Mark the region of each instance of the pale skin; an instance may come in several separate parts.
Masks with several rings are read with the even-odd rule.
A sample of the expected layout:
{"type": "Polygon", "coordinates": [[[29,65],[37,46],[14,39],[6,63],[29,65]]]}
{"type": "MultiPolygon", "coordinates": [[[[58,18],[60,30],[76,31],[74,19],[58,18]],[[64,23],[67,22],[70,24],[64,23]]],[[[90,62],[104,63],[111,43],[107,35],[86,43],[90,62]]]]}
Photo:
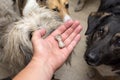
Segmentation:
{"type": "Polygon", "coordinates": [[[80,38],[80,33],[82,29],[82,27],[80,25],[79,21],[69,21],[65,23],[59,27],[47,37],[44,39],[41,37],[44,36],[46,31],[45,30],[45,29],[38,30],[33,33],[32,41],[34,53],[32,59],[28,65],[19,73],[12,79],[15,80],[51,80],[52,77],[55,71],[63,65],[63,64],[67,59],[71,52],[77,44],[79,42],[80,38]],[[60,47],[59,49],[58,43],[54,38],[54,37],[59,34],[61,34],[63,42],[64,42],[66,46],[65,47],[61,49],[60,47]]]}

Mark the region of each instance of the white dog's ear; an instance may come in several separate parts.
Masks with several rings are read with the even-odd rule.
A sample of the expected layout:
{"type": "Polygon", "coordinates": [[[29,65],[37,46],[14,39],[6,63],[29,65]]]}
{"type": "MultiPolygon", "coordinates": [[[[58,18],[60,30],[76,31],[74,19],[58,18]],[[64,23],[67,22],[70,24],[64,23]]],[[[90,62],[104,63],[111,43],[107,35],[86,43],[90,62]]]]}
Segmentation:
{"type": "Polygon", "coordinates": [[[41,6],[45,6],[46,5],[46,1],[48,0],[36,0],[37,3],[41,6]]]}

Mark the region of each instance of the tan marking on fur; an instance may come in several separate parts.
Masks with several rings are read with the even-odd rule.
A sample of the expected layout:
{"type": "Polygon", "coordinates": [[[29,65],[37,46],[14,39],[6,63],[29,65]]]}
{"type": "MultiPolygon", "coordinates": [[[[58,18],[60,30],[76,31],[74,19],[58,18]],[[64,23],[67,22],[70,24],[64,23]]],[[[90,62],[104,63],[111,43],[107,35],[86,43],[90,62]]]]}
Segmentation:
{"type": "Polygon", "coordinates": [[[120,33],[116,33],[114,37],[113,36],[113,41],[117,39],[116,38],[120,37],[120,33]]]}
{"type": "Polygon", "coordinates": [[[118,33],[114,36],[119,37],[120,37],[120,33],[118,33]]]}
{"type": "Polygon", "coordinates": [[[101,19],[107,16],[111,15],[111,13],[103,12],[93,12],[89,15],[92,16],[100,16],[100,20],[101,19]]]}
{"type": "MultiPolygon", "coordinates": [[[[119,36],[120,38],[120,33],[116,33],[118,34],[115,34],[112,40],[115,41],[119,36]]],[[[111,47],[111,50],[114,50],[116,48],[113,44],[111,47]]]]}
{"type": "Polygon", "coordinates": [[[99,16],[103,15],[103,12],[98,12],[100,13],[96,12],[93,12],[89,15],[92,16],[99,16]]]}
{"type": "Polygon", "coordinates": [[[106,24],[104,29],[107,34],[108,31],[109,30],[108,25],[107,26],[106,24]]]}

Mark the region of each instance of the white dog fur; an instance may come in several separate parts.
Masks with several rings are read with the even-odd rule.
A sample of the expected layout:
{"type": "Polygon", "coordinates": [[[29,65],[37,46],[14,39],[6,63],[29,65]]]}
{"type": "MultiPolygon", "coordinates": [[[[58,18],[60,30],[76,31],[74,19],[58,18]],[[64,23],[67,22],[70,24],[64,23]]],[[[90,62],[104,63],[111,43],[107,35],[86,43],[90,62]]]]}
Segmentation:
{"type": "MultiPolygon", "coordinates": [[[[49,33],[58,27],[62,22],[61,18],[57,15],[58,14],[47,9],[38,7],[32,7],[33,9],[29,12],[28,10],[27,15],[24,15],[24,17],[21,17],[14,8],[13,5],[13,1],[11,0],[0,0],[0,34],[0,64],[6,66],[5,71],[7,71],[8,74],[5,75],[8,75],[3,77],[9,77],[7,76],[13,77],[22,69],[26,66],[31,59],[33,52],[31,41],[31,37],[32,35],[31,33],[38,29],[43,28],[44,28],[48,31],[47,32],[46,36],[50,34],[49,33]]],[[[0,80],[2,78],[4,78],[0,76],[0,80]]],[[[1,65],[0,68],[2,68],[1,65]]]]}

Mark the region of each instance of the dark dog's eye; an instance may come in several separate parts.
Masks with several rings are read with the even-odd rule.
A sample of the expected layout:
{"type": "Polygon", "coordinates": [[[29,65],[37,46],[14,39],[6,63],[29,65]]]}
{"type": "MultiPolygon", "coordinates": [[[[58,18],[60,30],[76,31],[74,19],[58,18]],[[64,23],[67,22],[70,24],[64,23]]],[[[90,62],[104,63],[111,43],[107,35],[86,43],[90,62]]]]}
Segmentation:
{"type": "Polygon", "coordinates": [[[65,4],[65,8],[69,8],[69,4],[65,4]]]}
{"type": "Polygon", "coordinates": [[[104,31],[105,30],[101,29],[99,30],[98,31],[98,36],[102,36],[104,32],[104,31]]]}
{"type": "Polygon", "coordinates": [[[116,46],[120,47],[120,38],[118,38],[115,43],[115,47],[116,46]]]}
{"type": "Polygon", "coordinates": [[[55,8],[51,10],[59,12],[61,12],[57,9],[59,8],[55,8]]]}

